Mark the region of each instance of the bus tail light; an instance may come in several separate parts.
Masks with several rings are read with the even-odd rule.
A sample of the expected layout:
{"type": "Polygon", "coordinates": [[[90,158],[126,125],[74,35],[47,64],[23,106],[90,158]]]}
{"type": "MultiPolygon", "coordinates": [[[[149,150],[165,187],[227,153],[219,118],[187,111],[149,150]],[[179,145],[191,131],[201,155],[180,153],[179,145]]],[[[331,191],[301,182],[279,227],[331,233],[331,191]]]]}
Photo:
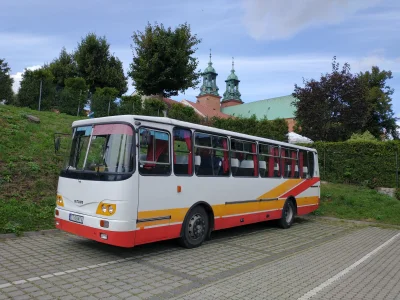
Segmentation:
{"type": "Polygon", "coordinates": [[[56,208],[55,213],[56,214],[54,215],[59,216],[59,212],[56,208]]]}

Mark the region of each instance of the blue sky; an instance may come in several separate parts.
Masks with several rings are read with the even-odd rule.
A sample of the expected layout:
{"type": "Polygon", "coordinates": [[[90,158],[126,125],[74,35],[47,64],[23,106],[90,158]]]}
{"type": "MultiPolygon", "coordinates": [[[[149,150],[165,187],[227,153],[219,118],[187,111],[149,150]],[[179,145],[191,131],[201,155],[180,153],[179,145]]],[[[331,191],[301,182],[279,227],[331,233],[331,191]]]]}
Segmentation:
{"type": "MultiPolygon", "coordinates": [[[[387,83],[396,90],[393,99],[394,112],[400,118],[400,1],[396,0],[239,0],[205,0],[201,1],[175,0],[164,1],[154,0],[83,1],[71,0],[62,2],[51,0],[22,1],[2,0],[0,24],[0,56],[8,61],[15,79],[15,90],[24,68],[35,68],[57,57],[63,45],[70,51],[74,50],[81,38],[90,32],[106,36],[111,45],[111,51],[122,60],[126,72],[132,59],[131,40],[132,31],[143,30],[147,22],[158,22],[172,27],[187,21],[202,41],[196,54],[200,60],[199,68],[204,69],[207,65],[209,51],[211,47],[214,66],[219,75],[217,81],[221,96],[225,89],[225,80],[230,72],[232,57],[235,57],[235,68],[240,80],[240,89],[244,102],[291,94],[295,83],[302,84],[302,78],[319,78],[319,74],[331,71],[332,56],[336,55],[339,63],[350,62],[353,72],[365,71],[376,65],[383,69],[392,71],[394,78],[387,83]]],[[[191,89],[174,98],[194,100],[199,91],[191,89]]],[[[129,81],[129,94],[135,90],[129,81]]]]}

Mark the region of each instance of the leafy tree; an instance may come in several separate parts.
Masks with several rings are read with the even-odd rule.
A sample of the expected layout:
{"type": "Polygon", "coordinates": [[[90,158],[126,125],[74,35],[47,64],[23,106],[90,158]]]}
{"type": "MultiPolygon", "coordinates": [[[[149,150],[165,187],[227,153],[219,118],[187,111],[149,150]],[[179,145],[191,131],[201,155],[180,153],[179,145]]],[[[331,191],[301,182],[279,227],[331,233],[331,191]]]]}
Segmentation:
{"type": "Polygon", "coordinates": [[[6,63],[4,59],[0,59],[0,101],[5,100],[6,100],[7,105],[13,102],[14,96],[13,89],[12,91],[13,80],[10,75],[10,69],[7,62],[6,63]]]}
{"type": "Polygon", "coordinates": [[[167,108],[166,104],[162,101],[156,98],[149,98],[144,101],[143,106],[142,114],[148,116],[158,116],[162,117],[163,115],[163,111],[167,110],[167,108]]]}
{"type": "Polygon", "coordinates": [[[366,100],[368,89],[359,76],[350,73],[350,65],[345,63],[341,70],[334,56],[332,67],[332,72],[328,74],[322,75],[319,81],[313,79],[309,80],[303,80],[305,87],[299,87],[296,83],[293,96],[299,100],[293,103],[297,109],[295,113],[295,117],[298,124],[297,128],[304,135],[314,140],[333,141],[340,141],[347,140],[355,132],[359,132],[365,129],[371,112],[371,107],[366,100]]]}
{"type": "Polygon", "coordinates": [[[200,118],[199,116],[192,107],[188,106],[178,103],[174,103],[168,111],[168,117],[171,118],[183,121],[194,123],[200,123],[200,118]]]}
{"type": "Polygon", "coordinates": [[[74,55],[66,51],[65,47],[63,47],[58,58],[54,59],[47,67],[53,75],[56,86],[58,90],[64,88],[66,79],[69,78],[77,77],[78,75],[77,65],[74,59],[74,55]]]}
{"type": "Polygon", "coordinates": [[[357,133],[353,133],[348,141],[377,141],[377,138],[368,131],[365,131],[365,132],[361,134],[357,133]]]}
{"type": "Polygon", "coordinates": [[[384,134],[387,138],[390,135],[397,139],[399,138],[397,130],[396,120],[392,107],[392,100],[391,96],[395,91],[387,85],[386,81],[392,78],[392,72],[383,70],[381,72],[378,66],[374,66],[371,71],[359,74],[360,77],[368,87],[368,93],[366,98],[371,108],[370,111],[370,116],[365,127],[365,129],[369,130],[375,137],[380,139],[384,134]]]}
{"type": "Polygon", "coordinates": [[[140,96],[139,95],[136,95],[132,96],[122,96],[119,105],[119,113],[122,114],[128,114],[141,115],[142,113],[142,108],[143,104],[140,96]]]}
{"type": "Polygon", "coordinates": [[[119,92],[117,89],[109,87],[105,87],[103,88],[96,88],[96,90],[92,97],[91,104],[91,111],[93,111],[95,117],[102,117],[110,115],[116,115],[118,110],[117,104],[115,102],[119,92]]]}
{"type": "Polygon", "coordinates": [[[180,25],[173,30],[157,24],[153,25],[149,23],[143,32],[138,31],[133,33],[132,37],[134,46],[132,44],[133,54],[133,61],[130,65],[130,70],[128,74],[133,80],[136,89],[145,95],[157,95],[167,97],[178,95],[178,91],[182,92],[189,88],[195,88],[200,81],[200,72],[195,72],[198,65],[198,59],[193,56],[196,50],[195,46],[200,43],[200,39],[191,33],[190,27],[187,23],[180,25]]]}
{"type": "Polygon", "coordinates": [[[124,74],[122,64],[120,60],[114,56],[110,54],[110,46],[105,37],[98,37],[93,33],[89,33],[86,37],[81,40],[74,55],[77,64],[78,74],[85,79],[91,93],[95,92],[97,88],[103,88],[108,87],[115,88],[118,92],[119,97],[127,91],[127,79],[124,74]]]}
{"type": "Polygon", "coordinates": [[[40,83],[42,80],[42,93],[40,109],[43,110],[48,110],[54,106],[55,98],[55,90],[54,77],[51,72],[47,69],[42,68],[34,71],[26,70],[22,76],[20,88],[18,94],[18,103],[20,106],[29,107],[32,109],[38,109],[39,103],[40,87],[40,83]]]}
{"type": "Polygon", "coordinates": [[[60,95],[60,99],[59,108],[61,112],[71,115],[77,115],[79,110],[79,114],[83,114],[83,109],[86,102],[87,88],[86,83],[84,79],[80,77],[70,78],[65,79],[65,88],[61,91],[60,95]]]}

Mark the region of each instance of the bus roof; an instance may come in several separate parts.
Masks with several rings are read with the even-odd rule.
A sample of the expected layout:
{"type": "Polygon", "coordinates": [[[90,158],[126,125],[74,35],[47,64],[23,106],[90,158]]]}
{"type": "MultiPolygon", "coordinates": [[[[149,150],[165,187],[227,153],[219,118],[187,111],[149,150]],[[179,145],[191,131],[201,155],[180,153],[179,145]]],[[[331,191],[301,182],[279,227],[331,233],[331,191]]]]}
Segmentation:
{"type": "Polygon", "coordinates": [[[221,134],[234,137],[239,138],[250,140],[255,140],[260,142],[271,143],[283,146],[294,148],[302,149],[311,151],[316,152],[316,149],[300,146],[270,139],[235,132],[216,128],[177,120],[165,117],[159,117],[136,115],[119,115],[117,116],[113,116],[97,118],[88,119],[76,121],[72,122],[72,127],[83,126],[91,124],[109,123],[118,122],[126,122],[132,124],[136,121],[142,121],[151,122],[189,128],[201,131],[204,131],[216,134],[221,134]]]}

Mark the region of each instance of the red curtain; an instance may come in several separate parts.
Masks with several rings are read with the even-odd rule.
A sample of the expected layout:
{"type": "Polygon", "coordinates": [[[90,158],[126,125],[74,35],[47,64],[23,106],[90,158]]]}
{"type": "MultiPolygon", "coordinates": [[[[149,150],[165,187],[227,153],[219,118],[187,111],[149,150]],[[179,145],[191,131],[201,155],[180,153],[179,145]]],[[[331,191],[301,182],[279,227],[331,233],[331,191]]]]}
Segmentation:
{"type": "Polygon", "coordinates": [[[274,177],[274,171],[275,161],[274,157],[275,153],[275,149],[271,147],[270,149],[270,153],[268,165],[269,165],[268,173],[268,177],[274,177]]]}
{"type": "MultiPolygon", "coordinates": [[[[154,137],[152,137],[150,145],[149,144],[146,160],[148,161],[152,161],[156,162],[160,156],[163,152],[168,149],[168,141],[164,140],[156,140],[156,146],[155,157],[153,157],[154,141],[154,137]]],[[[151,163],[146,163],[145,168],[153,167],[156,165],[151,163]]],[[[167,151],[166,151],[167,153],[169,152],[167,151]]]]}
{"type": "Polygon", "coordinates": [[[184,138],[189,152],[188,163],[188,174],[190,175],[192,174],[193,158],[192,147],[191,136],[191,132],[185,130],[184,133],[184,138]]]}
{"type": "MultiPolygon", "coordinates": [[[[228,151],[224,151],[223,154],[224,159],[223,162],[223,172],[225,173],[229,172],[229,155],[228,151]]],[[[227,139],[223,139],[222,143],[223,145],[223,149],[228,150],[227,139]]]]}
{"type": "Polygon", "coordinates": [[[303,151],[299,152],[299,174],[300,178],[303,178],[303,152],[301,152],[303,151]]]}
{"type": "Polygon", "coordinates": [[[296,161],[296,157],[297,153],[294,151],[292,151],[292,154],[291,158],[292,156],[291,171],[291,178],[294,178],[295,176],[295,171],[296,161]]]}
{"type": "Polygon", "coordinates": [[[285,154],[285,149],[281,148],[281,158],[280,163],[281,161],[280,166],[280,174],[281,176],[285,176],[284,172],[285,168],[286,159],[284,158],[285,154]]]}
{"type": "Polygon", "coordinates": [[[258,166],[256,150],[256,144],[252,144],[252,152],[254,153],[253,155],[254,171],[254,176],[257,177],[258,175],[258,166]]]}

